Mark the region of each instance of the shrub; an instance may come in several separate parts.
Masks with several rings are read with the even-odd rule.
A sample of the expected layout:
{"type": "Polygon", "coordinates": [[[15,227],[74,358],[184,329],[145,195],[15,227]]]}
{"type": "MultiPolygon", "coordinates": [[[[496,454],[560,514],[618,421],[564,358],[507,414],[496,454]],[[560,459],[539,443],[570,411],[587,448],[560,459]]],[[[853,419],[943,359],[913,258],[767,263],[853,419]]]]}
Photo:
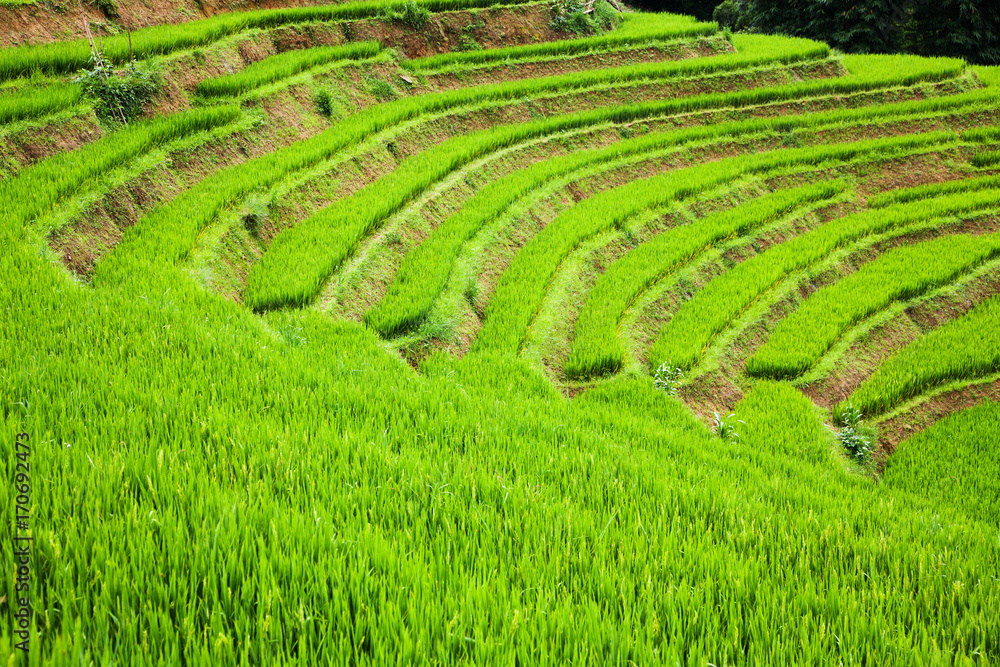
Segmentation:
{"type": "Polygon", "coordinates": [[[372,94],[380,101],[390,101],[396,99],[398,95],[395,89],[386,81],[378,78],[374,78],[369,83],[369,88],[372,94]]]}
{"type": "Polygon", "coordinates": [[[743,4],[737,0],[725,0],[716,7],[712,15],[713,20],[718,24],[720,28],[734,31],[738,31],[747,27],[747,16],[743,4]]]}
{"type": "Polygon", "coordinates": [[[409,0],[404,6],[402,12],[396,14],[395,18],[401,22],[413,28],[418,29],[423,27],[427,22],[431,13],[428,9],[418,4],[413,0],[409,0]]]}
{"type": "Polygon", "coordinates": [[[314,96],[314,101],[320,114],[328,118],[332,116],[333,108],[332,98],[330,92],[326,90],[318,90],[314,96]]]}
{"type": "Polygon", "coordinates": [[[554,0],[550,6],[553,16],[550,26],[553,30],[568,32],[581,35],[597,32],[597,24],[593,18],[584,12],[584,3],[580,0],[554,0]]]}
{"type": "Polygon", "coordinates": [[[598,0],[594,6],[594,19],[599,31],[606,32],[616,29],[621,19],[621,15],[605,0],[598,0]]]}
{"type": "Polygon", "coordinates": [[[244,204],[242,218],[245,227],[251,235],[257,236],[264,224],[270,217],[272,201],[261,193],[254,193],[247,198],[244,204]]]}
{"type": "Polygon", "coordinates": [[[159,90],[161,82],[158,72],[150,65],[139,66],[134,59],[119,73],[108,62],[101,53],[96,53],[92,58],[93,69],[82,71],[75,81],[80,83],[83,94],[95,100],[95,113],[100,121],[107,126],[126,124],[138,115],[159,90]]]}

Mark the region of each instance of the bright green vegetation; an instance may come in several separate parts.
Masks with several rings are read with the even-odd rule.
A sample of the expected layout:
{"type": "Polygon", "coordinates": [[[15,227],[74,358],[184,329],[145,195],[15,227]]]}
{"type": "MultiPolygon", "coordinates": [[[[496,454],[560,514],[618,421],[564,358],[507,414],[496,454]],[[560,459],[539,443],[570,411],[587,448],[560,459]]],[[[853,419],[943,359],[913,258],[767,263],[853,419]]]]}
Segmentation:
{"type": "MultiPolygon", "coordinates": [[[[871,70],[845,81],[808,82],[780,88],[759,89],[730,94],[713,94],[630,107],[619,107],[469,135],[407,160],[391,177],[383,178],[348,200],[335,204],[279,236],[263,261],[253,267],[247,299],[257,309],[307,304],[360,240],[406,202],[446,174],[480,156],[520,140],[609,120],[625,122],[655,115],[684,112],[730,104],[740,106],[824,93],[857,91],[898,82],[900,71],[880,78],[871,70]]],[[[685,62],[676,62],[602,70],[600,74],[582,73],[467,89],[401,100],[382,107],[398,107],[399,121],[412,115],[454,107],[464,102],[515,99],[521,95],[662,77],[668,78],[693,71],[710,72],[738,69],[753,63],[785,62],[816,57],[824,53],[812,45],[797,42],[782,49],[771,49],[769,56],[755,55],[767,51],[767,39],[744,35],[737,41],[746,45],[747,53],[722,55],[685,62]]],[[[814,123],[868,119],[920,110],[925,111],[973,102],[991,104],[979,93],[953,100],[929,100],[927,105],[870,108],[820,115],[809,120],[814,123]]],[[[412,314],[377,316],[371,320],[385,334],[403,330],[422,317],[429,305],[426,297],[412,314]]],[[[913,59],[921,64],[901,68],[906,79],[930,80],[949,75],[954,64],[946,59],[928,63],[913,59]]],[[[728,131],[805,126],[803,122],[785,118],[716,127],[702,136],[723,136],[728,131]]]]}
{"type": "MultiPolygon", "coordinates": [[[[228,36],[253,28],[267,28],[319,21],[345,21],[375,17],[380,11],[402,8],[405,3],[394,0],[369,0],[362,2],[226,13],[209,18],[185,23],[150,27],[133,31],[131,52],[127,35],[121,34],[102,38],[102,46],[106,57],[110,62],[121,64],[128,61],[130,52],[136,58],[142,59],[208,44],[228,36]]],[[[89,42],[81,40],[24,46],[0,51],[0,80],[15,78],[37,70],[49,73],[71,72],[89,65],[91,54],[89,42]]],[[[510,3],[505,0],[424,0],[417,3],[433,11],[443,11],[510,3]]]]}
{"type": "Polygon", "coordinates": [[[953,414],[934,424],[928,429],[901,443],[885,466],[884,483],[887,487],[919,493],[963,508],[970,516],[996,525],[1000,523],[1000,453],[997,435],[1000,431],[1000,403],[986,402],[978,406],[953,414]]]}
{"type": "Polygon", "coordinates": [[[297,51],[290,51],[276,55],[254,63],[240,72],[204,80],[197,85],[196,92],[207,97],[230,96],[242,95],[252,90],[317,66],[341,60],[355,60],[375,56],[380,50],[380,45],[376,42],[358,42],[339,46],[326,46],[297,51]]]}
{"type": "Polygon", "coordinates": [[[155,146],[181,136],[227,123],[236,118],[238,111],[235,107],[222,106],[164,117],[126,129],[71,153],[58,155],[23,171],[16,178],[0,182],[0,210],[4,211],[5,224],[0,239],[5,245],[16,241],[32,221],[42,215],[58,202],[78,189],[89,180],[146,152],[155,146]]]}
{"type": "Polygon", "coordinates": [[[855,273],[821,290],[804,301],[797,311],[781,321],[763,348],[750,358],[747,365],[748,374],[756,376],[793,377],[805,372],[826,352],[846,329],[895,301],[904,300],[951,281],[957,276],[1000,252],[1000,234],[985,236],[956,235],[944,237],[916,245],[897,248],[861,268],[855,273]]]}
{"type": "Polygon", "coordinates": [[[664,233],[648,243],[640,245],[610,267],[601,277],[589,295],[587,302],[577,321],[573,349],[565,368],[568,377],[581,377],[618,371],[626,355],[617,330],[622,315],[640,293],[658,279],[718,241],[762,227],[799,207],[833,197],[844,190],[848,184],[841,182],[821,183],[771,194],[730,210],[724,211],[664,233]]]}
{"type": "MultiPolygon", "coordinates": [[[[256,309],[271,308],[291,304],[301,305],[310,301],[327,278],[353,249],[358,241],[408,200],[454,169],[488,152],[495,151],[516,141],[594,123],[595,113],[575,115],[496,129],[455,139],[409,159],[389,177],[380,179],[352,197],[325,209],[278,237],[263,260],[255,266],[249,283],[248,302],[256,309]]],[[[416,115],[458,106],[464,103],[518,99],[522,96],[651,79],[671,78],[696,71],[702,73],[734,70],[765,63],[784,63],[815,58],[827,54],[824,44],[793,42],[766,54],[767,39],[748,40],[747,53],[729,54],[696,60],[631,66],[492,85],[399,100],[391,105],[384,105],[382,127],[416,115]]],[[[595,112],[602,120],[619,116],[615,111],[595,112]]]]}
{"type": "Polygon", "coordinates": [[[984,177],[970,178],[899,189],[881,193],[870,198],[867,205],[871,208],[881,208],[896,203],[903,203],[932,197],[945,194],[974,191],[983,188],[994,188],[1000,186],[1000,176],[986,176],[984,177]]]}
{"type": "Polygon", "coordinates": [[[975,154],[971,160],[972,166],[983,168],[992,167],[1000,163],[1000,151],[986,151],[975,154]]]}
{"type": "MultiPolygon", "coordinates": [[[[682,143],[767,132],[786,132],[797,128],[830,126],[835,124],[898,118],[949,109],[956,110],[994,104],[977,93],[944,98],[793,116],[785,116],[719,124],[655,134],[620,142],[608,148],[577,152],[572,155],[541,162],[497,180],[476,193],[462,208],[438,227],[428,239],[405,257],[398,273],[381,303],[366,315],[366,321],[384,335],[392,336],[418,325],[427,314],[446,283],[455,259],[464,244],[488,222],[499,215],[520,197],[556,177],[581,167],[682,143]]],[[[617,108],[613,116],[606,113],[592,116],[595,121],[610,119],[619,121],[640,119],[676,111],[678,102],[689,108],[697,108],[700,103],[724,106],[742,106],[748,102],[743,92],[722,96],[711,95],[709,100],[695,99],[617,108]]]]}
{"type": "Polygon", "coordinates": [[[72,106],[81,100],[81,90],[78,85],[68,84],[53,84],[40,89],[32,87],[27,89],[0,96],[0,123],[9,123],[18,120],[40,116],[58,111],[72,106]]]}
{"type": "Polygon", "coordinates": [[[403,65],[408,69],[422,73],[435,71],[452,65],[465,66],[487,64],[503,64],[510,61],[536,59],[540,57],[554,55],[565,56],[626,46],[633,47],[667,40],[715,35],[718,30],[717,24],[693,22],[689,17],[669,14],[628,14],[625,19],[613,33],[577,39],[475,51],[447,53],[405,61],[403,65]]]}
{"type": "Polygon", "coordinates": [[[790,273],[797,271],[825,257],[835,250],[862,237],[881,233],[913,223],[1000,206],[1000,190],[980,190],[968,196],[964,193],[904,204],[899,204],[836,219],[812,231],[770,248],[763,253],[734,267],[728,272],[712,281],[692,299],[684,303],[663,331],[650,353],[650,365],[655,366],[664,362],[687,369],[698,361],[714,336],[732,322],[762,294],[790,273]]]}
{"type": "Polygon", "coordinates": [[[996,326],[1000,318],[1000,297],[994,297],[979,305],[965,315],[929,333],[903,349],[888,360],[849,397],[852,405],[867,415],[881,414],[912,397],[946,381],[973,378],[1000,371],[1000,327],[996,326]]]}
{"type": "MultiPolygon", "coordinates": [[[[15,433],[31,436],[32,664],[871,664],[992,664],[1000,654],[1000,552],[993,505],[965,502],[956,492],[995,489],[994,466],[972,471],[972,440],[952,462],[920,445],[879,485],[844,455],[823,411],[791,383],[747,377],[735,359],[706,384],[692,371],[674,397],[657,388],[636,359],[656,360],[660,289],[689,290],[661,334],[696,360],[779,290],[819,263],[836,266],[862,245],[939,228],[940,239],[891,251],[802,302],[787,328],[824,301],[843,323],[929,286],[956,287],[961,298],[989,293],[991,274],[964,293],[956,282],[995,268],[996,233],[951,237],[955,217],[976,214],[987,231],[1000,205],[997,177],[971,174],[970,156],[996,139],[998,89],[981,88],[959,60],[838,56],[820,43],[736,34],[735,53],[646,65],[591,70],[503,84],[407,95],[330,121],[315,112],[307,69],[342,59],[332,49],[285,54],[211,85],[241,100],[131,124],[78,149],[17,168],[0,186],[0,464],[9,481],[16,478],[15,433]],[[894,172],[929,164],[950,184],[911,188],[865,202],[858,194],[895,187],[894,172]],[[665,98],[564,113],[578,99],[628,99],[631,92],[665,98]],[[285,146],[251,159],[246,145],[259,139],[285,146]],[[736,432],[717,435],[705,427],[716,411],[736,432]],[[207,270],[230,271],[230,290],[212,282],[207,270]],[[89,274],[66,256],[97,254],[89,274]],[[170,181],[146,199],[143,183],[156,177],[170,181]],[[666,211],[687,223],[660,229],[666,211]],[[259,206],[273,225],[247,219],[259,206]]],[[[874,418],[873,396],[898,404],[947,380],[991,377],[998,372],[996,296],[891,357],[851,399],[874,418]],[[921,375],[893,398],[898,367],[921,375]]],[[[701,26],[676,17],[633,18],[608,36],[443,60],[449,68],[605,50],[701,26]]],[[[173,50],[242,28],[366,16],[403,6],[370,3],[231,14],[178,28],[173,50]]],[[[346,99],[363,88],[370,63],[337,65],[324,90],[346,99]]],[[[10,623],[0,629],[0,663],[18,664],[10,623]]],[[[17,488],[0,484],[4,521],[13,526],[17,488]]],[[[376,63],[379,77],[400,65],[389,42],[376,63]]],[[[6,549],[0,567],[16,573],[13,550],[6,549]]],[[[16,599],[11,576],[0,597],[16,599]]]]}
{"type": "MultiPolygon", "coordinates": [[[[818,146],[730,158],[645,179],[596,195],[567,210],[522,248],[509,269],[503,275],[487,310],[487,320],[476,342],[477,348],[517,353],[525,332],[541,301],[546,286],[562,260],[583,239],[621,225],[631,217],[643,211],[691,196],[748,174],[763,174],[775,170],[819,164],[829,160],[847,160],[878,151],[905,150],[954,138],[952,133],[930,133],[894,139],[876,140],[830,146],[818,146]]],[[[654,347],[652,366],[667,361],[672,366],[688,368],[695,359],[669,354],[654,347]]],[[[600,372],[606,370],[603,359],[586,359],[583,364],[594,363],[593,369],[585,366],[576,372],[600,372]]],[[[733,311],[731,296],[728,310],[716,309],[714,324],[719,325],[718,313],[733,311]]],[[[990,193],[989,203],[1000,202],[1000,191],[990,193]]],[[[835,242],[845,242],[849,236],[838,236],[835,242]]],[[[971,205],[964,200],[954,205],[962,207],[971,205]]],[[[768,270],[782,272],[782,268],[769,266],[768,270]]],[[[778,247],[792,251],[789,243],[778,247]]],[[[743,282],[739,287],[746,290],[751,286],[743,282]]],[[[911,211],[909,221],[917,215],[911,211]]]]}

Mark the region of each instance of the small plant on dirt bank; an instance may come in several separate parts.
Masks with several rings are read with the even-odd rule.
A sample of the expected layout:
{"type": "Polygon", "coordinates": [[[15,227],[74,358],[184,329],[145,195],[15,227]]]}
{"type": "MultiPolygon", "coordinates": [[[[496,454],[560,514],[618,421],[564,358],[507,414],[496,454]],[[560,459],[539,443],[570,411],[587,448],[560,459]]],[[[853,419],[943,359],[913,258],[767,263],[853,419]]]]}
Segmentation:
{"type": "Polygon", "coordinates": [[[99,9],[104,13],[106,17],[112,19],[119,18],[118,8],[114,0],[90,0],[89,4],[99,9]]]}
{"type": "Polygon", "coordinates": [[[373,96],[381,102],[390,101],[398,98],[398,94],[394,88],[389,83],[382,79],[376,77],[369,81],[369,88],[373,96]]]}
{"type": "Polygon", "coordinates": [[[713,412],[713,420],[712,431],[722,439],[732,444],[737,444],[740,440],[740,436],[736,429],[738,424],[745,424],[744,421],[736,419],[735,413],[730,413],[727,417],[722,417],[718,412],[713,412]]]}
{"type": "Polygon", "coordinates": [[[249,196],[245,201],[242,214],[242,219],[245,227],[250,234],[258,237],[262,227],[270,218],[272,200],[261,193],[256,193],[249,196]]]}
{"type": "Polygon", "coordinates": [[[429,19],[431,12],[426,8],[417,4],[414,0],[410,0],[403,5],[402,10],[397,12],[388,7],[382,8],[376,16],[377,19],[384,21],[397,21],[415,29],[420,29],[426,24],[429,19]]]}
{"type": "Polygon", "coordinates": [[[318,90],[314,96],[314,103],[316,104],[318,112],[325,117],[331,117],[333,110],[333,104],[330,92],[326,90],[318,90]]]}
{"type": "Polygon", "coordinates": [[[569,32],[580,35],[591,34],[616,28],[619,16],[610,5],[603,0],[554,0],[549,6],[553,16],[550,26],[553,30],[569,32]]]}
{"type": "Polygon", "coordinates": [[[837,422],[844,425],[838,434],[838,438],[842,445],[860,462],[865,463],[870,459],[874,438],[871,429],[864,424],[862,413],[849,402],[837,415],[837,422]]]}
{"type": "Polygon", "coordinates": [[[664,362],[657,370],[654,377],[654,388],[662,390],[671,396],[676,396],[684,377],[682,369],[678,367],[672,367],[668,362],[664,362]]]}
{"type": "Polygon", "coordinates": [[[161,82],[158,72],[149,66],[139,66],[134,59],[119,73],[105,60],[102,53],[96,53],[92,59],[93,67],[80,73],[75,80],[80,83],[84,94],[95,101],[95,113],[102,124],[109,126],[123,125],[134,119],[153,98],[159,90],[161,82]]]}

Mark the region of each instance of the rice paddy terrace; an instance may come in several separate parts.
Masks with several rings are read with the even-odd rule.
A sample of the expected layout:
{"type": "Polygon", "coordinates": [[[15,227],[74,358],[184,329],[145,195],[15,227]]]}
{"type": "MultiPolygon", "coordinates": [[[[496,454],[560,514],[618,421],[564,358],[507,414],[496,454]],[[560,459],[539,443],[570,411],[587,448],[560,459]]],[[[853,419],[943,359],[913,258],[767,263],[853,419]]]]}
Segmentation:
{"type": "Polygon", "coordinates": [[[234,12],[102,38],[108,61],[154,64],[163,82],[143,118],[112,131],[72,77],[91,57],[86,40],[50,40],[0,50],[0,379],[4,522],[32,539],[27,591],[18,587],[16,545],[4,550],[0,659],[35,664],[991,664],[1000,655],[1000,71],[951,59],[842,55],[807,39],[727,33],[682,16],[626,13],[615,29],[584,37],[553,30],[549,5],[437,0],[418,7],[371,2],[234,12]],[[25,658],[15,615],[26,594],[33,612],[25,658]]]}

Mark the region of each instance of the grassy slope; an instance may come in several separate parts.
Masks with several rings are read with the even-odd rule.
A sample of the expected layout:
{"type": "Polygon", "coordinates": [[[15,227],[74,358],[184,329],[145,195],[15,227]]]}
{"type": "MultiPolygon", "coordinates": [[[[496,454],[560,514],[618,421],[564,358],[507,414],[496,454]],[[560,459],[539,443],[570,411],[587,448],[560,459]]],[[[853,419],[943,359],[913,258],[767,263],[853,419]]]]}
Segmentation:
{"type": "MultiPolygon", "coordinates": [[[[307,311],[256,315],[203,289],[182,269],[164,261],[142,276],[84,286],[71,280],[30,242],[31,218],[0,221],[0,360],[0,440],[7,479],[14,479],[14,434],[25,431],[32,441],[32,601],[36,611],[35,663],[180,662],[191,664],[277,664],[302,660],[379,664],[390,660],[492,663],[807,663],[828,661],[908,664],[994,657],[1000,649],[999,543],[993,526],[845,473],[813,406],[788,385],[761,382],[735,410],[744,423],[739,445],[714,438],[676,401],[652,389],[647,379],[618,378],[569,401],[524,363],[485,354],[431,356],[416,373],[364,328],[307,311]]],[[[0,636],[0,661],[14,658],[9,627],[0,636]]],[[[0,499],[6,513],[16,504],[12,486],[3,484],[0,499]]],[[[0,186],[0,195],[17,194],[22,175],[0,186]]],[[[5,549],[3,571],[14,572],[13,554],[5,549]]]]}

